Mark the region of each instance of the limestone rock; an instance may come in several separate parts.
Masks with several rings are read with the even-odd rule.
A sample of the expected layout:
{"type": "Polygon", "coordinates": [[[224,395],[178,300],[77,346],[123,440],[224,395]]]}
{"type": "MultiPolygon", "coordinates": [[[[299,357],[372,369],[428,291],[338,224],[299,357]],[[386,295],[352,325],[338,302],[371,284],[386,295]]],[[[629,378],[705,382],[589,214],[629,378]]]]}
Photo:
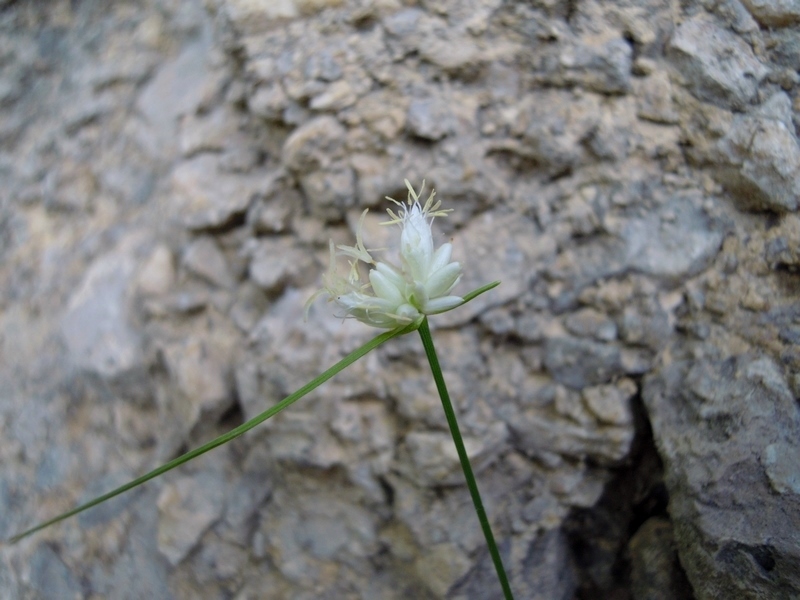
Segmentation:
{"type": "Polygon", "coordinates": [[[657,123],[674,124],[680,120],[672,100],[672,86],[668,74],[663,71],[658,71],[635,83],[639,91],[637,114],[640,118],[646,119],[657,123]]]}
{"type": "Polygon", "coordinates": [[[206,237],[200,237],[189,245],[183,254],[182,263],[186,268],[200,277],[219,287],[228,288],[233,287],[236,281],[227,260],[213,239],[206,237]]]}
{"type": "Polygon", "coordinates": [[[321,116],[296,129],[286,141],[283,150],[283,160],[289,168],[300,173],[306,173],[329,168],[333,160],[343,155],[344,147],[345,129],[335,118],[328,116],[321,116]]]}
{"type": "Polygon", "coordinates": [[[619,350],[615,346],[607,344],[600,344],[586,340],[565,337],[548,340],[545,356],[545,365],[556,380],[573,389],[581,389],[587,386],[608,382],[623,372],[619,350]]]}
{"type": "Polygon", "coordinates": [[[243,33],[252,33],[264,30],[276,23],[295,18],[300,14],[295,0],[277,0],[273,1],[255,0],[233,0],[223,4],[227,17],[233,25],[243,33]]]}
{"type": "Polygon", "coordinates": [[[632,565],[632,586],[634,597],[643,600],[688,600],[693,597],[692,590],[680,565],[674,538],[672,524],[666,519],[654,517],[643,524],[632,538],[629,547],[632,565]]]}
{"type": "Polygon", "coordinates": [[[720,140],[717,146],[720,155],[719,179],[723,185],[734,193],[740,203],[746,208],[765,209],[782,212],[797,210],[800,193],[800,148],[791,118],[791,103],[786,93],[778,92],[762,105],[756,113],[736,118],[726,136],[720,140]]]}
{"type": "Polygon", "coordinates": [[[408,128],[414,135],[429,140],[438,140],[453,131],[455,125],[453,117],[446,102],[437,98],[413,99],[409,105],[407,118],[408,128]]]}
{"type": "Polygon", "coordinates": [[[657,276],[667,278],[679,278],[698,271],[703,268],[716,253],[722,241],[722,236],[717,224],[706,217],[689,196],[685,198],[676,198],[671,204],[669,209],[664,209],[662,215],[652,214],[643,219],[631,219],[626,225],[622,233],[626,246],[629,264],[635,269],[657,276]]]}
{"type": "Polygon", "coordinates": [[[289,238],[284,236],[262,240],[253,250],[249,270],[249,276],[258,286],[269,292],[275,293],[287,285],[301,286],[310,283],[313,279],[313,258],[307,249],[300,247],[289,238]]]}
{"type": "Polygon", "coordinates": [[[582,397],[591,412],[603,423],[622,426],[633,424],[633,416],[631,401],[637,391],[637,387],[631,379],[622,379],[613,385],[606,385],[589,388],[585,388],[582,392],[582,397]]]}
{"type": "Polygon", "coordinates": [[[137,263],[134,252],[136,240],[130,238],[115,251],[97,259],[87,272],[80,286],[72,296],[61,324],[63,338],[76,365],[109,378],[125,375],[143,367],[145,359],[142,344],[142,337],[132,321],[130,309],[130,294],[137,263]]]}
{"type": "Polygon", "coordinates": [[[454,583],[464,576],[470,566],[470,561],[461,549],[449,543],[445,543],[434,546],[416,560],[415,567],[416,571],[429,590],[439,597],[445,596],[454,583]]]}
{"type": "Polygon", "coordinates": [[[632,61],[632,51],[630,45],[621,39],[615,39],[598,46],[578,44],[571,48],[564,50],[559,57],[560,66],[563,71],[563,78],[565,83],[577,83],[591,90],[603,93],[626,93],[630,87],[630,76],[632,61]]]}
{"type": "MultiPolygon", "coordinates": [[[[800,35],[793,3],[785,0],[513,2],[494,0],[148,0],[144,11],[119,2],[0,2],[0,344],[0,464],[0,533],[7,535],[149,469],[261,413],[379,333],[353,320],[341,321],[323,301],[303,311],[326,267],[328,240],[352,245],[360,212],[369,206],[365,242],[383,257],[393,255],[396,229],[379,226],[388,196],[404,199],[403,178],[433,187],[452,214],[434,222],[435,245],[451,240],[465,273],[456,294],[498,279],[502,284],[464,307],[430,318],[439,355],[497,540],[518,598],[567,599],[575,597],[778,598],[797,596],[798,432],[796,399],[800,386],[800,315],[795,294],[800,257],[796,179],[800,35]]],[[[500,592],[417,336],[393,338],[275,417],[176,473],[0,553],[0,587],[9,597],[114,596],[131,589],[143,597],[286,598],[495,598],[500,592]]]]}
{"type": "Polygon", "coordinates": [[[64,563],[50,546],[44,544],[39,546],[32,558],[30,568],[35,590],[40,597],[44,598],[53,599],[66,596],[79,597],[82,592],[79,580],[64,563]]]}
{"type": "Polygon", "coordinates": [[[208,528],[222,517],[225,501],[223,492],[225,484],[216,473],[206,472],[199,475],[181,478],[164,486],[158,498],[159,519],[158,530],[158,549],[173,566],[179,564],[197,544],[208,528]]]}
{"type": "Polygon", "coordinates": [[[177,57],[163,65],[139,96],[137,105],[145,121],[144,125],[154,140],[147,142],[148,147],[157,158],[168,154],[168,150],[175,147],[177,139],[178,119],[181,115],[190,114],[198,105],[203,92],[209,84],[211,76],[207,63],[209,40],[201,38],[194,44],[184,49],[177,57]]]}
{"type": "Polygon", "coordinates": [[[736,355],[727,360],[705,360],[673,363],[647,381],[643,396],[652,421],[657,445],[664,459],[666,480],[671,496],[670,509],[680,556],[697,598],[714,598],[721,594],[744,598],[758,598],[784,595],[786,590],[799,589],[800,557],[793,535],[800,517],[800,504],[795,483],[800,422],[797,406],[777,366],[770,359],[736,355]]]}
{"type": "MultiPolygon", "coordinates": [[[[463,483],[463,474],[452,438],[449,433],[431,432],[411,432],[406,436],[405,443],[408,451],[409,465],[401,468],[407,476],[418,484],[424,486],[457,485],[463,483]]],[[[477,472],[496,459],[507,437],[507,431],[504,423],[495,423],[484,435],[478,438],[465,437],[464,443],[473,468],[477,472]]]]}
{"type": "Polygon", "coordinates": [[[161,244],[152,250],[150,255],[141,266],[138,273],[136,281],[137,285],[137,290],[144,295],[159,295],[168,292],[172,286],[175,280],[175,269],[172,254],[170,250],[166,245],[161,244]]]}
{"type": "Polygon", "coordinates": [[[197,339],[189,339],[169,345],[163,350],[167,369],[178,393],[172,397],[170,410],[177,412],[187,432],[203,419],[213,422],[233,405],[234,399],[232,393],[232,383],[229,371],[229,347],[233,340],[227,339],[216,341],[197,339]]]}
{"type": "Polygon", "coordinates": [[[459,310],[442,314],[438,322],[449,325],[464,323],[492,305],[504,303],[519,296],[527,287],[533,274],[531,267],[545,262],[555,251],[554,239],[540,233],[531,221],[508,214],[497,214],[488,211],[462,233],[463,238],[470,240],[469,245],[461,248],[457,244],[453,255],[470,265],[458,287],[458,291],[466,292],[499,279],[502,283],[493,293],[479,297],[459,310]],[[497,239],[498,232],[503,232],[503,237],[497,239]]]}
{"type": "Polygon", "coordinates": [[[759,83],[769,71],[757,58],[750,47],[739,37],[718,25],[711,17],[697,16],[686,21],[677,28],[670,42],[668,55],[673,64],[685,79],[691,91],[700,99],[737,110],[744,110],[754,97],[759,83]]]}
{"type": "Polygon", "coordinates": [[[204,229],[224,226],[245,213],[256,191],[269,187],[269,179],[252,177],[242,177],[222,172],[215,157],[205,154],[180,163],[173,171],[171,181],[179,217],[189,229],[204,229]]]}
{"type": "Polygon", "coordinates": [[[744,4],[752,15],[763,25],[774,27],[787,27],[796,24],[800,21],[800,3],[796,0],[743,0],[744,4]]]}

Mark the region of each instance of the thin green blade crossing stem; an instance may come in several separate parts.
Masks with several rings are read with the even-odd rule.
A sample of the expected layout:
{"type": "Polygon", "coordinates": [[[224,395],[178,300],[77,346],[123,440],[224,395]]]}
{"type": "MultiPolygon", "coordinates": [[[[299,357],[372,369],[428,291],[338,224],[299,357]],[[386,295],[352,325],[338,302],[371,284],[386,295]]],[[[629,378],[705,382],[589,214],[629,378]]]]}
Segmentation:
{"type": "MultiPolygon", "coordinates": [[[[468,456],[463,441],[454,411],[434,347],[427,319],[423,318],[418,330],[424,346],[445,413],[478,518],[481,526],[506,600],[513,600],[513,595],[491,527],[486,514],[468,456]]],[[[497,284],[491,284],[486,288],[490,289],[497,284]]]]}
{"type": "MultiPolygon", "coordinates": [[[[8,543],[14,543],[34,533],[100,504],[136,487],[238,437],[289,406],[380,345],[391,339],[418,329],[421,323],[419,320],[402,327],[380,334],[350,354],[316,378],[266,411],[227,433],[161,466],[138,478],[67,512],[37,525],[10,538],[8,543]]],[[[481,287],[465,295],[462,305],[497,286],[501,282],[497,281],[481,287]]]]}
{"type": "Polygon", "coordinates": [[[388,340],[416,329],[418,323],[413,323],[405,327],[386,332],[377,336],[350,354],[310,382],[275,405],[234,429],[195,449],[188,452],[136,479],[73,509],[12,537],[9,542],[14,543],[32,534],[58,522],[67,519],[140,485],[240,436],[289,406],[388,340]]]}

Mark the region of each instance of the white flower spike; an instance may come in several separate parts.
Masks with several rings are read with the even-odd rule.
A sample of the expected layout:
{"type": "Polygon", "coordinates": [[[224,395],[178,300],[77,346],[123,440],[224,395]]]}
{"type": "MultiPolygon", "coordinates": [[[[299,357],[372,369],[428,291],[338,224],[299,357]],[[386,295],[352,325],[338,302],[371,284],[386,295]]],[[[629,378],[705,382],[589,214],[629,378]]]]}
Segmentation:
{"type": "Polygon", "coordinates": [[[403,203],[387,197],[399,207],[397,213],[387,209],[390,219],[384,225],[398,224],[401,228],[400,245],[400,265],[376,261],[363,244],[362,229],[367,210],[363,212],[358,226],[356,246],[335,245],[330,241],[330,266],[323,278],[324,288],[309,300],[308,306],[320,295],[326,295],[344,311],[344,316],[355,318],[370,326],[391,329],[419,321],[425,316],[448,311],[464,303],[464,298],[449,294],[461,278],[461,265],[457,262],[450,262],[452,247],[448,242],[434,250],[431,225],[435,217],[447,215],[451,210],[440,209],[441,201],[434,201],[435,191],[431,193],[424,205],[420,204],[419,197],[425,186],[424,180],[419,195],[405,179],[409,193],[407,202],[403,203]],[[336,259],[340,256],[349,257],[351,268],[347,278],[341,276],[336,269],[336,259]],[[359,261],[371,266],[367,283],[361,280],[358,268],[359,261]]]}

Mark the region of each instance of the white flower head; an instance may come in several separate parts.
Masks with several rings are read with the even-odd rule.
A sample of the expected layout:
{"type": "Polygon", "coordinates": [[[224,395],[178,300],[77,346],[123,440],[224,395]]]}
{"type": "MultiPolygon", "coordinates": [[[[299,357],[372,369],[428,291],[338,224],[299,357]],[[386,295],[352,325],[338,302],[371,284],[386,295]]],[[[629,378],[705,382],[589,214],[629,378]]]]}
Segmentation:
{"type": "Polygon", "coordinates": [[[418,195],[408,180],[404,180],[409,192],[406,203],[387,198],[399,206],[397,213],[387,209],[390,219],[384,225],[396,224],[400,226],[399,267],[387,261],[377,262],[363,243],[362,230],[367,210],[363,212],[358,226],[355,246],[335,245],[330,241],[330,263],[328,271],[323,277],[324,288],[309,300],[309,306],[318,295],[325,295],[344,311],[344,316],[355,318],[373,327],[388,328],[404,326],[421,319],[423,315],[436,314],[450,310],[465,302],[462,297],[449,294],[461,278],[461,265],[457,262],[450,262],[452,247],[448,242],[434,249],[431,225],[435,217],[447,215],[451,210],[440,209],[441,201],[435,201],[435,190],[431,193],[424,205],[420,204],[419,196],[424,188],[424,181],[418,195]],[[343,277],[337,272],[336,259],[341,256],[348,257],[351,267],[347,277],[343,277]],[[358,265],[360,261],[370,266],[367,282],[361,280],[358,265]]]}

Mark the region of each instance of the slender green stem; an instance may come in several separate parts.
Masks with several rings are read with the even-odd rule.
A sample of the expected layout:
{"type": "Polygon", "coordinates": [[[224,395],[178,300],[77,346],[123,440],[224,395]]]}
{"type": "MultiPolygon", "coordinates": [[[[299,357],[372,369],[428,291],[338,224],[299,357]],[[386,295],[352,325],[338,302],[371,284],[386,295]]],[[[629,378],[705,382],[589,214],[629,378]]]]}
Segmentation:
{"type": "Polygon", "coordinates": [[[419,324],[413,323],[405,327],[382,333],[351,353],[319,376],[280,402],[241,425],[205,444],[182,455],[140,477],[71,510],[22,532],[9,539],[9,543],[14,543],[34,533],[95,506],[142,484],[242,435],[289,406],[386,341],[414,330],[419,324]]]}
{"type": "Polygon", "coordinates": [[[476,481],[463,441],[452,404],[446,386],[436,353],[426,316],[422,321],[418,330],[424,346],[445,413],[477,515],[481,526],[506,600],[513,600],[513,595],[492,530],[483,505],[476,481]]]}

